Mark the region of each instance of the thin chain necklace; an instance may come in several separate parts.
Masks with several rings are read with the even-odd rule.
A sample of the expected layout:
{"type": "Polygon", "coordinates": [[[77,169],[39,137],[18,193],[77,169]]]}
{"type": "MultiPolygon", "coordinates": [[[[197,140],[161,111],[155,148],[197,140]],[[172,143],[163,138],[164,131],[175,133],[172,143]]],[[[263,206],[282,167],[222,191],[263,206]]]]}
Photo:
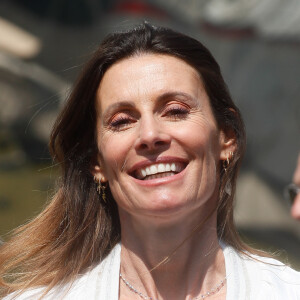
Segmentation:
{"type": "MultiPolygon", "coordinates": [[[[213,288],[209,291],[194,298],[190,298],[190,300],[197,300],[204,299],[215,294],[221,290],[224,286],[225,285],[227,280],[227,276],[222,280],[221,280],[217,286],[213,288]]],[[[145,295],[132,286],[124,277],[120,272],[120,277],[127,287],[133,292],[140,296],[142,299],[147,300],[159,300],[146,295],[145,295]]]]}

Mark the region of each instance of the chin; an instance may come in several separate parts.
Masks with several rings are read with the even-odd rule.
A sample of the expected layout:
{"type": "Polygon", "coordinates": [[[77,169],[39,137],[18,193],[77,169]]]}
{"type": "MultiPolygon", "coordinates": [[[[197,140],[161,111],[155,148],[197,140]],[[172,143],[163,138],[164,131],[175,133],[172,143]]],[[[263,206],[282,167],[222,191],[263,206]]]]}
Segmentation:
{"type": "MultiPolygon", "coordinates": [[[[173,197],[165,197],[163,198],[155,198],[155,200],[151,201],[149,206],[142,208],[143,212],[143,216],[144,215],[159,217],[169,217],[188,214],[192,209],[188,202],[181,199],[180,200],[173,197]]],[[[165,219],[166,222],[169,219],[165,219]]]]}

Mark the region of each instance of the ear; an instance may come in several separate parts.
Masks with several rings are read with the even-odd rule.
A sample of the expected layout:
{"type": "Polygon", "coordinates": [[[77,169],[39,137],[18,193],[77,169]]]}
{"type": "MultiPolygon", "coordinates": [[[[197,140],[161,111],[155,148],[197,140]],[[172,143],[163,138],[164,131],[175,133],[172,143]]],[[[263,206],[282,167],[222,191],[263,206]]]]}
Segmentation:
{"type": "Polygon", "coordinates": [[[107,177],[103,168],[101,167],[100,162],[100,158],[98,157],[97,159],[93,160],[91,164],[90,171],[93,177],[102,182],[107,182],[107,177]]]}
{"type": "Polygon", "coordinates": [[[237,148],[237,141],[235,133],[233,129],[228,127],[224,129],[221,129],[220,134],[219,140],[220,146],[220,160],[226,160],[226,159],[231,157],[232,153],[234,154],[237,148]]]}

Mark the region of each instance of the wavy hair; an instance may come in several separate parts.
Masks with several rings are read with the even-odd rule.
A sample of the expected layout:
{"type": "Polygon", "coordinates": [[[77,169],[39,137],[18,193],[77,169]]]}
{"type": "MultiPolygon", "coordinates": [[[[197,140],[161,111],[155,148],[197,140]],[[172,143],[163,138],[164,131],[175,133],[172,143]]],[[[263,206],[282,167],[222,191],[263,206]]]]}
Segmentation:
{"type": "Polygon", "coordinates": [[[15,230],[13,237],[0,248],[0,284],[3,296],[16,290],[23,291],[30,287],[47,286],[45,293],[58,284],[70,282],[79,274],[84,272],[90,267],[100,262],[120,240],[120,227],[117,205],[109,191],[107,204],[99,199],[90,170],[97,154],[95,96],[102,77],[108,68],[122,59],[145,53],[154,53],[174,56],[184,61],[197,70],[203,81],[217,123],[220,129],[233,131],[236,139],[237,147],[232,160],[224,173],[220,160],[220,184],[217,211],[217,229],[218,237],[239,251],[255,252],[243,244],[235,228],[233,218],[233,201],[235,193],[236,179],[245,148],[245,132],[241,114],[233,102],[223,78],[218,64],[207,48],[195,39],[167,28],[156,27],[145,23],[128,31],[110,34],[103,41],[81,73],[63,109],[56,120],[50,139],[50,151],[54,160],[61,168],[61,178],[59,179],[57,192],[47,207],[35,218],[27,224],[15,230]]]}

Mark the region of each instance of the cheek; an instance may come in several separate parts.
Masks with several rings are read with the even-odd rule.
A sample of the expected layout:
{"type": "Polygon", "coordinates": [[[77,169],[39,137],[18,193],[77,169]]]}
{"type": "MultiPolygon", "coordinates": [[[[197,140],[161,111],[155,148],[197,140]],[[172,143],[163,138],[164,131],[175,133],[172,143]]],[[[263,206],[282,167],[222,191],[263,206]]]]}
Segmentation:
{"type": "Polygon", "coordinates": [[[183,129],[178,129],[178,138],[179,136],[183,147],[190,155],[195,161],[198,169],[196,169],[203,181],[213,186],[216,184],[217,175],[218,171],[218,166],[220,158],[220,147],[218,131],[213,127],[206,127],[196,126],[198,127],[189,128],[189,134],[183,129]]]}
{"type": "Polygon", "coordinates": [[[294,203],[291,209],[291,213],[294,218],[299,219],[300,219],[300,194],[298,194],[295,199],[294,203]]]}
{"type": "Polygon", "coordinates": [[[107,173],[108,179],[119,170],[121,170],[125,165],[128,154],[131,148],[132,143],[130,137],[120,134],[103,135],[100,143],[99,148],[102,154],[103,164],[107,173]]]}
{"type": "Polygon", "coordinates": [[[183,148],[187,151],[192,155],[200,156],[213,155],[214,159],[218,159],[219,148],[219,141],[218,136],[216,131],[212,130],[208,130],[205,128],[198,127],[182,128],[179,127],[176,131],[176,138],[183,148]]]}
{"type": "Polygon", "coordinates": [[[192,148],[197,149],[212,149],[217,147],[219,143],[219,139],[218,130],[215,123],[213,118],[207,113],[201,112],[195,112],[190,119],[184,122],[184,124],[177,124],[174,134],[187,145],[188,145],[192,148]]]}

